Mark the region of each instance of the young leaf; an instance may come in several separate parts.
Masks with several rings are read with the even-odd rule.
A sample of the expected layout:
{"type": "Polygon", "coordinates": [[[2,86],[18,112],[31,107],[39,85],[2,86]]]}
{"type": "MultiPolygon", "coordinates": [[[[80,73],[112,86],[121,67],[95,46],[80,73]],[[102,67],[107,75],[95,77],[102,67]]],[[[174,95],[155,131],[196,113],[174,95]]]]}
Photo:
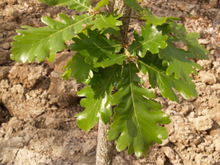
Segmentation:
{"type": "Polygon", "coordinates": [[[147,51],[149,51],[154,54],[158,53],[160,48],[161,50],[167,46],[166,39],[167,41],[167,35],[162,35],[162,32],[157,30],[155,26],[152,26],[147,24],[145,28],[142,29],[142,33],[140,37],[138,33],[135,33],[134,35],[135,39],[131,45],[128,50],[129,50],[131,54],[136,53],[141,57],[144,57],[147,51]]]}
{"type": "Polygon", "coordinates": [[[186,81],[191,80],[190,76],[188,75],[192,74],[196,74],[198,72],[194,69],[197,68],[201,69],[200,65],[188,59],[191,55],[192,54],[188,51],[185,51],[181,49],[176,48],[172,42],[170,41],[168,41],[168,45],[165,49],[161,49],[159,53],[159,57],[168,63],[168,67],[166,72],[169,76],[170,75],[174,73],[176,79],[182,78],[182,79],[186,81]]]}
{"type": "Polygon", "coordinates": [[[105,58],[104,60],[100,62],[96,62],[94,65],[94,67],[103,67],[103,68],[114,65],[115,64],[122,65],[125,60],[126,60],[126,56],[123,54],[113,54],[108,57],[110,58],[105,58]]]}
{"type": "Polygon", "coordinates": [[[82,99],[80,103],[85,109],[83,112],[76,115],[77,119],[77,123],[80,128],[85,130],[87,131],[91,129],[97,123],[100,115],[104,123],[108,123],[110,121],[110,117],[112,114],[111,106],[110,104],[111,92],[113,88],[114,83],[115,83],[117,78],[116,77],[119,67],[115,66],[112,67],[109,67],[104,69],[100,69],[98,73],[94,72],[94,76],[91,80],[90,85],[87,85],[85,88],[78,92],[79,97],[80,96],[87,97],[82,99]],[[99,83],[96,82],[98,81],[99,83]]]}
{"type": "Polygon", "coordinates": [[[93,67],[92,66],[92,65],[85,62],[85,57],[83,56],[79,53],[78,53],[76,54],[72,57],[72,58],[67,64],[65,67],[65,69],[66,69],[62,75],[62,76],[64,79],[68,79],[72,77],[76,78],[77,82],[82,82],[86,80],[88,78],[89,74],[93,67]]]}
{"type": "Polygon", "coordinates": [[[132,8],[137,11],[143,11],[143,9],[140,5],[136,0],[124,0],[124,3],[128,6],[132,8]]]}
{"type": "Polygon", "coordinates": [[[91,22],[92,16],[86,14],[79,16],[74,16],[72,19],[63,14],[59,14],[58,17],[63,21],[56,21],[49,17],[43,17],[42,21],[49,26],[37,28],[27,26],[23,26],[23,28],[28,28],[25,30],[18,30],[18,33],[20,33],[23,35],[18,35],[14,37],[15,42],[12,42],[12,54],[11,59],[18,61],[27,62],[25,61],[31,62],[35,60],[35,59],[39,62],[44,60],[47,58],[54,59],[54,55],[59,51],[62,51],[65,47],[65,41],[69,40],[74,37],[75,33],[78,33],[84,29],[82,24],[91,22]]]}
{"type": "Polygon", "coordinates": [[[88,37],[86,34],[82,33],[78,34],[78,38],[73,38],[74,43],[72,44],[71,44],[70,48],[75,51],[81,51],[83,50],[89,53],[88,54],[87,60],[90,59],[90,61],[96,62],[100,62],[99,59],[102,61],[105,58],[109,58],[109,56],[116,54],[121,49],[121,45],[116,41],[107,39],[105,35],[104,34],[100,34],[99,31],[95,30],[94,31],[88,30],[88,37]]]}
{"type": "Polygon", "coordinates": [[[189,50],[191,54],[190,58],[203,59],[208,59],[208,56],[205,54],[209,52],[198,43],[199,34],[197,33],[189,33],[187,34],[185,29],[183,25],[178,25],[174,23],[170,23],[170,27],[172,28],[172,32],[174,33],[176,38],[177,38],[186,44],[188,48],[188,52],[189,50]]]}
{"type": "Polygon", "coordinates": [[[130,154],[134,152],[136,156],[140,157],[143,154],[145,154],[149,147],[151,145],[155,142],[159,143],[163,142],[160,140],[167,137],[168,135],[165,128],[159,125],[159,123],[166,124],[170,122],[168,116],[164,114],[164,112],[158,110],[162,107],[157,103],[148,99],[154,98],[153,92],[139,86],[140,78],[136,75],[138,71],[135,65],[131,63],[129,63],[124,66],[121,82],[120,80],[118,87],[117,85],[118,90],[113,96],[111,103],[118,106],[114,110],[113,122],[112,123],[109,130],[108,135],[109,140],[113,140],[116,139],[117,146],[117,150],[121,151],[128,147],[128,153],[130,154]]]}
{"type": "Polygon", "coordinates": [[[109,4],[109,0],[100,0],[95,7],[94,10],[97,11],[102,7],[109,4]]]}
{"type": "Polygon", "coordinates": [[[44,2],[52,6],[58,5],[63,6],[69,6],[69,9],[73,9],[77,11],[89,11],[91,9],[90,2],[89,0],[41,0],[39,1],[44,2]]]}
{"type": "Polygon", "coordinates": [[[175,79],[174,75],[167,75],[166,73],[167,67],[163,66],[162,64],[162,60],[158,58],[159,57],[148,52],[146,56],[142,59],[138,60],[138,64],[141,70],[144,75],[147,71],[149,75],[149,81],[153,88],[154,87],[158,86],[160,90],[163,97],[168,98],[173,101],[174,101],[178,102],[178,98],[173,90],[173,88],[177,90],[184,97],[188,99],[191,97],[195,97],[197,94],[194,82],[193,84],[190,78],[186,80],[185,80],[181,78],[177,79],[175,79]]]}
{"type": "Polygon", "coordinates": [[[145,15],[141,18],[147,21],[147,24],[151,24],[155,26],[161,25],[168,21],[173,20],[179,20],[179,18],[175,17],[159,17],[155,15],[154,15],[150,12],[149,11],[145,11],[144,14],[145,15]]]}
{"type": "Polygon", "coordinates": [[[120,20],[117,19],[119,19],[121,15],[116,15],[118,16],[111,15],[97,14],[94,21],[93,20],[93,24],[94,24],[92,28],[91,28],[92,30],[97,29],[101,31],[101,30],[109,28],[112,28],[116,30],[119,30],[119,26],[123,24],[122,23],[120,20]]]}

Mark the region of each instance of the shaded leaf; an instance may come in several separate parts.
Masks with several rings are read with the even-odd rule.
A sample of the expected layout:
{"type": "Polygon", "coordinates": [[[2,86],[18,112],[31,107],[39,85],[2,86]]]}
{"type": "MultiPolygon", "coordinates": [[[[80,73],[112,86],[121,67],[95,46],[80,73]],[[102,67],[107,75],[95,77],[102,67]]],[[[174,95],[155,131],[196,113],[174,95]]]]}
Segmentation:
{"type": "Polygon", "coordinates": [[[77,119],[77,123],[80,128],[85,130],[87,131],[94,127],[94,125],[98,122],[99,118],[100,117],[101,117],[104,123],[108,123],[110,121],[110,117],[112,114],[111,106],[110,104],[111,92],[113,88],[113,86],[116,81],[116,72],[118,72],[119,67],[115,66],[111,67],[109,67],[104,69],[100,69],[98,73],[94,72],[94,76],[91,81],[90,84],[85,87],[85,88],[78,92],[78,95],[87,98],[83,98],[80,103],[85,109],[84,111],[76,115],[77,119]]]}
{"type": "Polygon", "coordinates": [[[200,68],[201,69],[200,65],[188,59],[191,55],[191,52],[176,48],[172,42],[170,41],[168,41],[168,46],[164,49],[160,50],[159,55],[159,57],[168,63],[168,67],[166,71],[167,74],[170,75],[174,73],[176,79],[182,78],[182,79],[186,81],[191,79],[189,75],[191,74],[195,74],[198,72],[194,69],[196,68],[200,68]]]}
{"type": "Polygon", "coordinates": [[[94,66],[95,67],[107,67],[115,64],[122,65],[125,60],[126,60],[126,56],[123,54],[113,54],[108,57],[110,58],[105,58],[103,61],[95,63],[94,66]]]}
{"type": "Polygon", "coordinates": [[[198,43],[199,34],[197,33],[189,33],[187,34],[185,29],[183,25],[179,25],[172,23],[170,23],[170,27],[172,28],[172,32],[174,33],[176,38],[177,38],[183,42],[187,45],[188,51],[190,51],[191,55],[190,58],[203,59],[208,59],[208,56],[205,54],[209,52],[198,43]]]}
{"type": "Polygon", "coordinates": [[[139,86],[140,79],[137,75],[138,71],[135,65],[131,63],[128,63],[123,70],[122,78],[117,87],[118,91],[114,94],[111,103],[118,106],[114,110],[113,122],[112,123],[109,130],[108,135],[109,140],[113,140],[116,139],[117,146],[116,147],[118,151],[121,151],[128,147],[128,153],[130,154],[134,152],[136,156],[140,157],[143,154],[145,154],[149,147],[151,145],[155,142],[159,143],[163,142],[160,140],[167,137],[168,135],[165,128],[159,125],[159,123],[166,124],[170,122],[168,116],[164,114],[164,112],[160,111],[161,106],[157,103],[151,100],[154,96],[153,92],[147,89],[143,88],[139,86]]]}
{"type": "Polygon", "coordinates": [[[168,21],[179,20],[179,18],[175,17],[159,17],[155,15],[154,15],[150,12],[149,11],[145,11],[144,16],[141,18],[147,21],[147,24],[151,24],[155,26],[161,25],[167,22],[168,21]]]}
{"type": "Polygon", "coordinates": [[[191,97],[195,97],[197,94],[194,83],[192,83],[191,79],[184,80],[183,78],[175,79],[174,75],[167,75],[166,73],[167,67],[162,65],[163,60],[159,59],[157,55],[152,55],[151,53],[147,53],[147,55],[142,59],[138,60],[138,64],[141,70],[144,75],[147,71],[149,76],[149,81],[151,85],[153,88],[158,87],[163,97],[168,98],[173,101],[177,101],[178,103],[178,98],[175,93],[173,89],[175,89],[184,97],[188,99],[191,97]]]}
{"type": "Polygon", "coordinates": [[[134,9],[135,10],[137,10],[142,11],[143,9],[140,5],[136,0],[124,0],[124,3],[128,6],[134,9]]]}
{"type": "Polygon", "coordinates": [[[65,67],[65,69],[66,69],[62,75],[62,76],[64,79],[68,79],[72,77],[76,78],[76,79],[78,83],[81,82],[85,81],[89,76],[89,74],[93,67],[92,65],[85,62],[85,57],[83,56],[79,53],[76,53],[69,61],[65,67]]]}
{"type": "Polygon", "coordinates": [[[55,54],[59,51],[61,51],[66,48],[65,41],[70,40],[75,34],[83,30],[83,24],[91,21],[92,16],[86,14],[79,16],[74,16],[72,19],[63,14],[59,14],[58,17],[63,21],[56,21],[49,17],[43,17],[42,21],[49,26],[38,28],[31,27],[27,26],[21,26],[28,29],[24,30],[18,30],[17,32],[23,35],[18,35],[14,37],[15,42],[12,42],[12,54],[11,59],[18,61],[27,62],[25,61],[31,62],[35,60],[39,61],[43,61],[47,58],[54,59],[55,54]]]}
{"type": "Polygon", "coordinates": [[[104,34],[100,34],[99,31],[93,30],[95,31],[88,30],[88,34],[80,33],[77,38],[73,38],[74,43],[72,44],[71,44],[70,48],[75,51],[80,51],[84,50],[84,51],[88,52],[88,56],[86,60],[88,60],[92,62],[99,62],[100,59],[101,61],[106,58],[110,58],[108,57],[115,54],[121,49],[121,45],[116,41],[107,39],[105,35],[104,34]]]}

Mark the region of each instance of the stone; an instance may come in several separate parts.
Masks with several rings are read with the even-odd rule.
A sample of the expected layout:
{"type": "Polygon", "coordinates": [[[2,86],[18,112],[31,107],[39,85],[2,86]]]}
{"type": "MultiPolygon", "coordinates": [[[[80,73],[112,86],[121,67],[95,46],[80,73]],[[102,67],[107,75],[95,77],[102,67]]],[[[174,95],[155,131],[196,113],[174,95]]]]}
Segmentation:
{"type": "Polygon", "coordinates": [[[61,74],[55,71],[52,71],[50,75],[50,86],[48,90],[49,93],[55,95],[59,97],[58,100],[57,104],[59,107],[63,107],[67,106],[72,105],[79,101],[80,98],[77,95],[78,87],[79,85],[75,82],[77,81],[73,79],[66,81],[65,81],[61,78],[61,74]]]}
{"type": "Polygon", "coordinates": [[[45,121],[45,124],[47,128],[51,128],[56,129],[60,128],[61,123],[60,120],[52,117],[47,117],[45,121]]]}
{"type": "Polygon", "coordinates": [[[96,140],[92,139],[87,140],[84,144],[83,142],[82,149],[84,157],[86,155],[92,155],[93,153],[94,150],[95,152],[96,144],[96,140]]]}
{"type": "Polygon", "coordinates": [[[213,121],[208,117],[206,116],[201,116],[194,119],[194,125],[197,131],[206,131],[212,128],[213,121]]]}
{"type": "Polygon", "coordinates": [[[209,117],[220,125],[220,105],[219,103],[216,107],[212,108],[209,112],[209,117]]]}
{"type": "Polygon", "coordinates": [[[213,143],[216,151],[220,153],[220,138],[218,138],[214,140],[213,143]]]}
{"type": "Polygon", "coordinates": [[[215,76],[211,73],[206,72],[202,71],[199,73],[199,74],[202,81],[202,82],[207,84],[210,85],[214,84],[216,81],[216,80],[215,76]]]}
{"type": "Polygon", "coordinates": [[[214,135],[220,136],[220,129],[218,128],[216,129],[212,129],[210,132],[210,136],[216,136],[214,135]]]}
{"type": "Polygon", "coordinates": [[[9,61],[10,61],[10,52],[8,51],[3,51],[5,52],[1,51],[0,52],[0,65],[3,65],[9,61]]]}
{"type": "Polygon", "coordinates": [[[37,84],[37,83],[45,77],[46,77],[49,72],[49,68],[45,66],[37,64],[22,64],[16,63],[12,68],[10,71],[9,75],[9,79],[10,81],[13,85],[18,84],[23,84],[23,86],[29,89],[33,89],[37,84]]]}
{"type": "Polygon", "coordinates": [[[11,66],[0,66],[0,80],[5,79],[9,78],[8,77],[9,72],[11,68],[11,66]]]}
{"type": "Polygon", "coordinates": [[[209,97],[208,101],[209,107],[216,107],[220,101],[220,97],[219,99],[216,95],[213,95],[209,97]]]}
{"type": "Polygon", "coordinates": [[[4,47],[2,48],[6,50],[10,49],[10,43],[6,43],[8,42],[4,43],[2,47],[4,47]]]}
{"type": "Polygon", "coordinates": [[[167,146],[168,147],[163,147],[162,150],[167,157],[171,160],[174,160],[175,158],[175,153],[172,148],[171,148],[167,146]]]}
{"type": "Polygon", "coordinates": [[[64,67],[73,55],[70,53],[64,53],[66,52],[62,53],[56,55],[56,59],[55,63],[48,63],[51,68],[55,70],[54,71],[58,72],[59,73],[63,73],[64,69],[64,67]]]}

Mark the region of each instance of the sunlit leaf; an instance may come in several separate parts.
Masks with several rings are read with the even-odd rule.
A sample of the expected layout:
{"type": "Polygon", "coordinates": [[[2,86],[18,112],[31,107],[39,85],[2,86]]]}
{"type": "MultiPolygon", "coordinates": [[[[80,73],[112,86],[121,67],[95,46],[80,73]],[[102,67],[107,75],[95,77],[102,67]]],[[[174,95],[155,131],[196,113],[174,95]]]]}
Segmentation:
{"type": "Polygon", "coordinates": [[[86,23],[91,22],[92,17],[86,14],[79,16],[74,16],[73,19],[68,17],[63,14],[58,14],[59,18],[63,21],[56,21],[49,17],[43,17],[42,21],[48,26],[37,28],[26,26],[22,26],[26,30],[18,30],[17,32],[22,34],[14,37],[15,42],[12,42],[12,54],[11,59],[18,61],[27,62],[25,61],[31,62],[35,60],[39,61],[43,61],[47,58],[54,59],[55,54],[59,51],[61,51],[66,48],[65,41],[70,40],[77,33],[83,30],[83,24],[86,23]]]}

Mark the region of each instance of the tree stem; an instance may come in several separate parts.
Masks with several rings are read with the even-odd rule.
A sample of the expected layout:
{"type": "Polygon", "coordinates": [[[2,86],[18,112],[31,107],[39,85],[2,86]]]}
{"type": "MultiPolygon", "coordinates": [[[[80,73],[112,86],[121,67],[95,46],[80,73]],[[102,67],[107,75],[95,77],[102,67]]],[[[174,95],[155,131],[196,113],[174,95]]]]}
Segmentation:
{"type": "Polygon", "coordinates": [[[97,146],[96,161],[96,165],[110,165],[112,164],[113,156],[113,141],[108,141],[107,137],[107,133],[109,129],[109,124],[105,125],[101,119],[99,120],[98,135],[97,142],[98,140],[97,146]]]}
{"type": "MultiPolygon", "coordinates": [[[[109,126],[110,124],[105,125],[100,118],[99,123],[98,134],[98,138],[96,158],[96,165],[110,165],[112,164],[113,156],[113,152],[112,154],[113,148],[113,143],[112,141],[108,141],[107,137],[107,133],[109,129],[109,126]]],[[[118,13],[120,13],[122,14],[121,18],[122,24],[120,27],[120,36],[118,39],[122,42],[122,46],[125,48],[127,48],[129,42],[128,37],[128,32],[130,20],[132,9],[124,4],[123,0],[110,0],[109,3],[107,10],[108,13],[111,13],[118,9],[118,13]]]]}

